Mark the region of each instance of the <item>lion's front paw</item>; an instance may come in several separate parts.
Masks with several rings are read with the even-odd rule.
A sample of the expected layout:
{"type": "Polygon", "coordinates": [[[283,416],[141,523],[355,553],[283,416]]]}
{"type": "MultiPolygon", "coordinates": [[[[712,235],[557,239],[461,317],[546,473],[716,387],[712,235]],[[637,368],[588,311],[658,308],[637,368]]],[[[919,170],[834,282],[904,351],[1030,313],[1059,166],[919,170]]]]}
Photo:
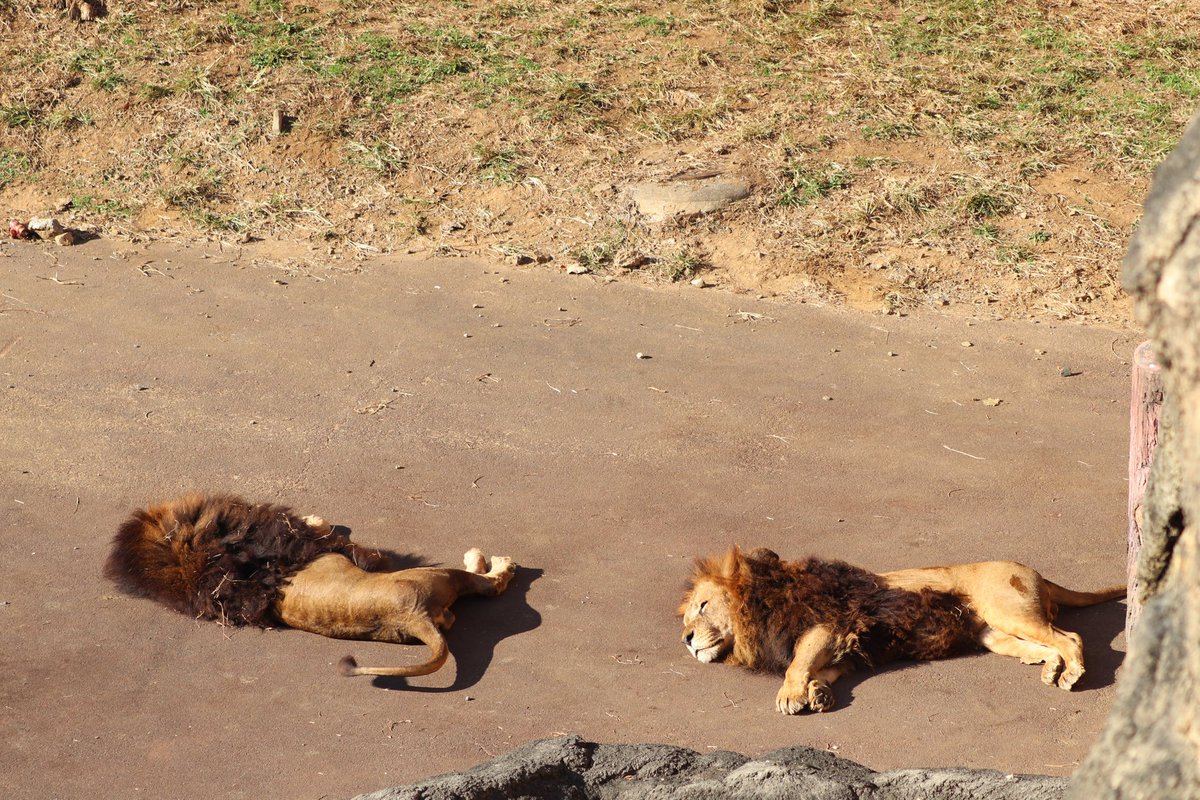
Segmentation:
{"type": "Polygon", "coordinates": [[[808,705],[808,698],[807,691],[803,689],[798,691],[790,686],[786,685],[777,692],[776,705],[778,712],[790,715],[796,715],[803,711],[808,705]]]}
{"type": "Polygon", "coordinates": [[[812,710],[818,712],[822,712],[827,711],[833,708],[835,704],[835,698],[832,688],[828,682],[822,680],[814,679],[809,682],[808,687],[808,703],[812,710]]]}

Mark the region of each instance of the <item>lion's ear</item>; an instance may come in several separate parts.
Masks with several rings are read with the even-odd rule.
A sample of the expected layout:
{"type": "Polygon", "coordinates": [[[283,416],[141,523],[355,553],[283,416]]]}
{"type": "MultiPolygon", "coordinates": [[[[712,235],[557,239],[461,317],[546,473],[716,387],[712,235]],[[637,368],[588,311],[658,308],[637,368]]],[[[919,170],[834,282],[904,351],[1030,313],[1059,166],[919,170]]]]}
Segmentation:
{"type": "Polygon", "coordinates": [[[751,560],[770,562],[778,562],[780,558],[777,553],[767,548],[760,547],[750,552],[748,556],[751,560]]]}
{"type": "Polygon", "coordinates": [[[745,556],[742,552],[740,546],[735,544],[728,552],[723,561],[721,571],[721,576],[727,579],[732,579],[743,569],[745,561],[745,556]]]}

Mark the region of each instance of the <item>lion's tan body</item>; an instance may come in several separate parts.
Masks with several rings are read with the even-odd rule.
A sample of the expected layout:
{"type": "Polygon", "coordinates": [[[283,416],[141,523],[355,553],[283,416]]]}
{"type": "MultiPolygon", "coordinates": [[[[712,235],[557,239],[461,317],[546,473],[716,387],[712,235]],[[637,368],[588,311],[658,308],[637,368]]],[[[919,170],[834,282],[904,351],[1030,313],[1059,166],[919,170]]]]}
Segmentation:
{"type": "Polygon", "coordinates": [[[422,664],[393,668],[359,668],[349,655],[340,665],[346,675],[412,676],[433,673],[445,663],[448,651],[441,632],[454,622],[449,606],[462,594],[496,595],[506,589],[516,569],[508,557],[487,558],[476,548],[464,555],[465,569],[423,568],[386,572],[389,560],[381,551],[356,545],[317,516],[301,517],[285,506],[249,502],[232,495],[195,493],[134,511],[114,537],[104,572],[125,592],[157,601],[183,614],[230,625],[289,626],[330,637],[399,643],[417,640],[431,647],[432,655],[422,664]]]}
{"type": "MultiPolygon", "coordinates": [[[[450,629],[455,619],[449,607],[463,594],[495,595],[505,590],[515,570],[510,558],[492,557],[489,566],[482,552],[474,548],[464,555],[465,570],[441,568],[416,568],[384,573],[363,571],[342,554],[325,554],[294,575],[288,586],[284,588],[275,609],[281,620],[291,627],[334,638],[368,640],[395,643],[418,640],[430,647],[432,655],[425,663],[406,667],[386,668],[359,667],[349,655],[340,664],[346,675],[414,676],[432,673],[445,664],[448,652],[442,631],[450,629]]],[[[317,518],[306,518],[310,524],[321,524],[317,518]]]]}
{"type": "Polygon", "coordinates": [[[821,712],[835,706],[831,684],[859,664],[872,662],[869,653],[883,653],[885,657],[942,658],[974,645],[1030,663],[1043,663],[1042,682],[1070,690],[1084,673],[1081,637],[1053,625],[1058,605],[1085,606],[1124,596],[1123,585],[1092,593],[1068,590],[1044,579],[1037,571],[1016,562],[997,561],[903,570],[876,575],[840,562],[783,562],[773,553],[762,549],[747,556],[736,548],[723,558],[701,559],[681,608],[684,642],[695,658],[705,663],[723,659],[735,665],[784,671],[784,682],[775,699],[778,710],[792,715],[808,708],[821,712]],[[829,568],[849,577],[839,583],[819,584],[809,577],[829,568]],[[817,585],[853,591],[853,597],[817,597],[812,593],[817,585]],[[881,609],[876,618],[861,622],[848,608],[881,609]],[[802,609],[804,620],[778,617],[784,609],[802,609]],[[923,608],[939,612],[942,617],[922,619],[923,608]],[[769,576],[770,589],[756,589],[765,576],[769,576]],[[763,630],[764,624],[793,630],[763,630]]]}

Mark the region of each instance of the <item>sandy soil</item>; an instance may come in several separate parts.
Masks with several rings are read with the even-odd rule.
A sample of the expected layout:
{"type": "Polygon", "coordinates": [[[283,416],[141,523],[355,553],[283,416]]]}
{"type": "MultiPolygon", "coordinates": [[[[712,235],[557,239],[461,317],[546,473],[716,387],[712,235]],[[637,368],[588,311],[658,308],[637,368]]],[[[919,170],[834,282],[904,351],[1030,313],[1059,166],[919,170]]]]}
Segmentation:
{"type": "Polygon", "coordinates": [[[817,553],[880,569],[988,558],[1022,559],[1058,582],[1084,589],[1123,581],[1128,363],[1137,334],[1063,324],[980,321],[935,316],[883,317],[682,286],[660,288],[454,260],[425,263],[379,260],[354,271],[274,268],[263,250],[145,250],[95,241],[65,251],[21,242],[0,245],[0,460],[5,471],[0,506],[0,796],[23,797],[341,797],[471,765],[534,738],[572,732],[603,741],[650,741],[754,753],[794,743],[826,748],[875,768],[949,764],[1066,775],[1087,750],[1109,708],[1123,647],[1121,604],[1065,613],[1064,624],[1084,634],[1090,670],[1074,694],[1041,686],[1037,669],[992,654],[889,670],[839,683],[837,711],[786,719],[772,709],[778,679],[691,661],[679,641],[675,609],[693,556],[740,542],[794,556],[817,553]],[[349,527],[356,540],[455,564],[469,545],[512,556],[524,567],[505,597],[461,601],[451,643],[455,661],[439,674],[404,683],[339,678],[333,664],[348,651],[367,664],[420,659],[417,649],[335,641],[297,632],[226,629],[118,595],[99,573],[113,531],[132,507],[192,489],[235,490],[255,499],[281,501],[349,527]]]}

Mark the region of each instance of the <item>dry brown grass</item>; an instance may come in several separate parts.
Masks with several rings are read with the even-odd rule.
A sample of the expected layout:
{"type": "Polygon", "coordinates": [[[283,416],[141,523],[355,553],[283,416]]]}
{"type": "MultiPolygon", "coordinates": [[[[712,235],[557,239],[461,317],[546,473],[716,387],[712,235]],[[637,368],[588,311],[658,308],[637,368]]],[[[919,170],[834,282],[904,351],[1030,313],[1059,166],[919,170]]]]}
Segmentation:
{"type": "Polygon", "coordinates": [[[0,205],[33,213],[69,194],[76,218],[126,236],[260,236],[306,240],[334,255],[397,250],[439,254],[532,254],[592,258],[597,269],[638,269],[669,280],[703,269],[733,287],[816,296],[898,311],[916,304],[972,304],[998,313],[1126,319],[1115,276],[1152,170],[1175,143],[1200,94],[1200,12],[1187,2],[1007,2],[976,0],[581,2],[452,0],[434,3],[243,0],[110,2],[110,15],[98,24],[69,23],[52,1],[0,0],[0,61],[10,66],[0,96],[0,205]],[[649,226],[631,212],[620,190],[629,182],[666,177],[695,167],[742,174],[756,187],[751,198],[709,218],[649,226]],[[274,137],[269,125],[276,107],[290,115],[290,132],[274,137]]]}

